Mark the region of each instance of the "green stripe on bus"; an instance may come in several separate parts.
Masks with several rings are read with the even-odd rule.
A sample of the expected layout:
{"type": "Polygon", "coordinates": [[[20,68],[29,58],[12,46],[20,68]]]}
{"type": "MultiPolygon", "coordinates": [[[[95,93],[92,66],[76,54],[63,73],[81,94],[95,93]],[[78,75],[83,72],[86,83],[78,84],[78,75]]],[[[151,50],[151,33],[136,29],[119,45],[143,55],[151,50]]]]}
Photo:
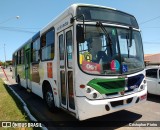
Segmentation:
{"type": "Polygon", "coordinates": [[[124,91],[125,89],[125,78],[118,78],[116,79],[94,79],[89,82],[88,83],[87,85],[93,88],[99,92],[101,94],[108,94],[118,92],[124,91]]]}

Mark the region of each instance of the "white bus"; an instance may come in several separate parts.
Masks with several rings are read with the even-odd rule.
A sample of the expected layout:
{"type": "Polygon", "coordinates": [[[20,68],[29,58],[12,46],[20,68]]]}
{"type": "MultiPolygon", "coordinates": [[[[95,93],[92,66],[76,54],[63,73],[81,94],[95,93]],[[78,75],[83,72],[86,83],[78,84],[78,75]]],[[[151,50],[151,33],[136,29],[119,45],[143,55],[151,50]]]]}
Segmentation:
{"type": "Polygon", "coordinates": [[[14,66],[13,73],[17,83],[44,99],[49,109],[54,112],[59,108],[63,109],[74,115],[77,119],[82,120],[104,115],[130,107],[140,103],[146,101],[147,86],[145,78],[144,61],[142,41],[139,27],[135,18],[135,17],[127,13],[111,8],[97,5],[81,4],[74,4],[65,10],[65,11],[36,34],[13,53],[13,62],[14,66]]]}
{"type": "Polygon", "coordinates": [[[147,66],[145,70],[146,70],[146,76],[147,86],[148,90],[147,88],[149,94],[160,95],[160,66],[155,66],[157,65],[153,66],[147,66]]]}

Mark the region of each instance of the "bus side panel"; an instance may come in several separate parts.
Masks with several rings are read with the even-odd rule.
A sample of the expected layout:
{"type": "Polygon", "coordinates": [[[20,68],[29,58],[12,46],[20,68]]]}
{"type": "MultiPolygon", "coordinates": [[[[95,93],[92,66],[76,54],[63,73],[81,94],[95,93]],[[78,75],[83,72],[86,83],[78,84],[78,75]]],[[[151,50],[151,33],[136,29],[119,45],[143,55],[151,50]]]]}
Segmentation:
{"type": "Polygon", "coordinates": [[[41,62],[40,63],[32,64],[31,67],[31,75],[32,79],[31,80],[32,92],[36,94],[42,98],[43,98],[42,86],[44,79],[44,68],[43,64],[45,63],[41,62]]]}
{"type": "Polygon", "coordinates": [[[18,65],[17,68],[17,74],[19,75],[21,87],[22,86],[26,88],[27,87],[26,84],[25,80],[26,82],[25,77],[25,71],[24,70],[25,66],[23,65],[18,65]]]}

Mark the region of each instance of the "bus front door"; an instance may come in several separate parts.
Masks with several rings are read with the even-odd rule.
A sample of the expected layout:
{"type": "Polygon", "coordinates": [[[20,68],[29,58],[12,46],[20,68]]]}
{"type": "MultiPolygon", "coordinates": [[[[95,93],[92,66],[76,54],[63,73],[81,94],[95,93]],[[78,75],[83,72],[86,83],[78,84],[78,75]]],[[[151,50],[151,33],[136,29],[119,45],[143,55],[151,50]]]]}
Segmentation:
{"type": "Polygon", "coordinates": [[[74,27],[71,27],[63,31],[58,34],[59,50],[59,64],[61,64],[57,66],[59,66],[58,76],[59,74],[59,82],[61,102],[61,106],[66,109],[72,112],[76,112],[75,111],[74,88],[73,89],[74,84],[73,67],[73,30],[72,28],[74,27]]]}

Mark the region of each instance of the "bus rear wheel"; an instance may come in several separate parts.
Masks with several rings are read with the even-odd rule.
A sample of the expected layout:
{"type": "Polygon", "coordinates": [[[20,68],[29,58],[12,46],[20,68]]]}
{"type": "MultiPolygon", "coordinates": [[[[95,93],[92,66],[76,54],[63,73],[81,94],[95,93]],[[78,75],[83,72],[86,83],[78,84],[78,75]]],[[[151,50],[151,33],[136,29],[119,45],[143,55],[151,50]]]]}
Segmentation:
{"type": "Polygon", "coordinates": [[[16,77],[16,81],[19,86],[21,86],[20,78],[19,75],[16,77]]]}
{"type": "Polygon", "coordinates": [[[45,102],[49,110],[49,111],[54,112],[56,112],[57,108],[56,106],[55,106],[53,93],[51,89],[47,89],[45,92],[44,96],[45,102]]]}

